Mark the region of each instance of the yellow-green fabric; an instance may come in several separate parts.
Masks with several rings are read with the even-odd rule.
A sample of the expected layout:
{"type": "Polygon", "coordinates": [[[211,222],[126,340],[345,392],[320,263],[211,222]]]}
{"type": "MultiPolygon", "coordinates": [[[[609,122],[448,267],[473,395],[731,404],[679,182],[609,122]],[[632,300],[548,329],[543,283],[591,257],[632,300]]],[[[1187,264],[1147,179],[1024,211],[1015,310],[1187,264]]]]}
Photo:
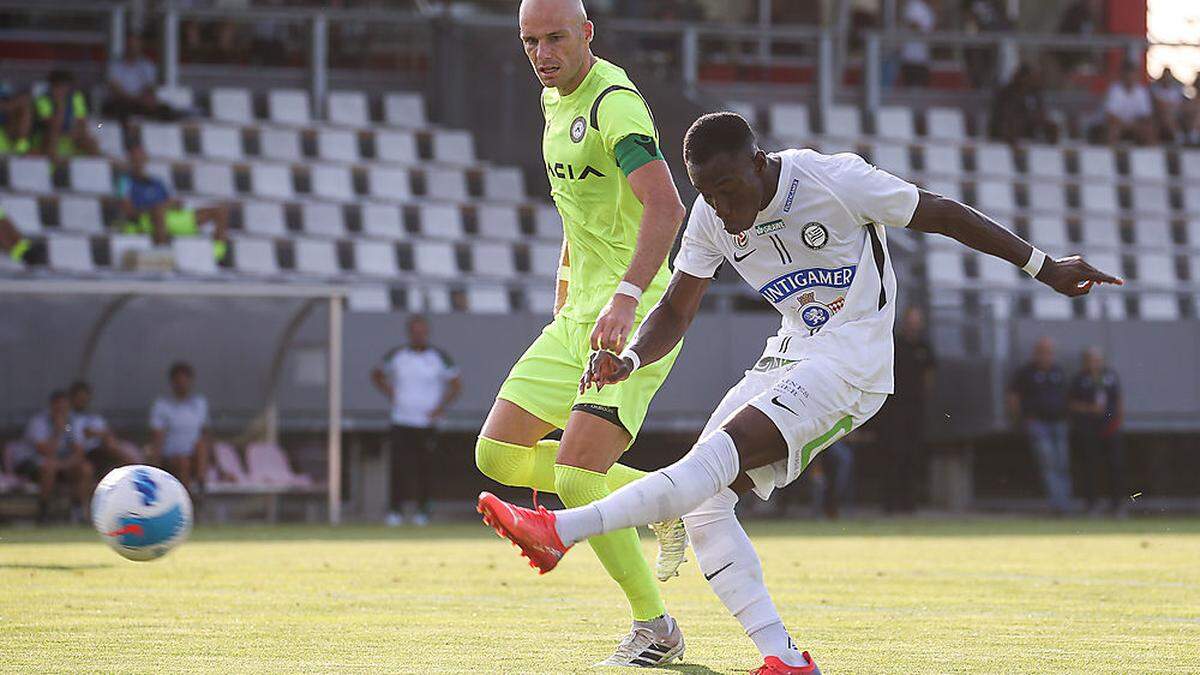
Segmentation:
{"type": "MultiPolygon", "coordinates": [[[[636,245],[643,207],[617,163],[616,146],[630,134],[641,134],[660,142],[650,110],[624,70],[603,59],[597,59],[577,89],[563,97],[556,88],[544,88],[541,99],[545,117],[543,152],[553,200],[562,218],[570,255],[571,279],[562,315],[580,322],[594,322],[629,268],[636,245]]],[[[666,260],[644,292],[637,314],[642,317],[663,295],[671,274],[666,260]]]]}
{"type": "MultiPolygon", "coordinates": [[[[555,493],[555,465],[560,444],[558,440],[544,439],[531,448],[494,440],[483,436],[478,436],[475,450],[476,465],[483,474],[501,484],[514,487],[523,487],[549,493],[555,493]]],[[[606,486],[613,491],[646,475],[644,471],[617,463],[613,465],[606,474],[606,486]]]]}

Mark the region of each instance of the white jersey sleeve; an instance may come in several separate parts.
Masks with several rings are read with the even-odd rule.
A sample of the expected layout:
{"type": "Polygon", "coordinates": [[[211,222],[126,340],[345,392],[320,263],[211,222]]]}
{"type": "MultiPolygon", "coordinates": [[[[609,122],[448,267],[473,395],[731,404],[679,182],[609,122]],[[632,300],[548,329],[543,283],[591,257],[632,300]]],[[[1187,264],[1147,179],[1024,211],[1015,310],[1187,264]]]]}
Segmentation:
{"type": "Polygon", "coordinates": [[[862,224],[873,223],[896,227],[905,227],[910,223],[920,197],[916,186],[868,163],[857,155],[850,153],[841,153],[821,158],[826,165],[822,174],[828,182],[826,186],[862,224]]]}
{"type": "Polygon", "coordinates": [[[713,241],[713,228],[718,227],[715,221],[715,214],[702,197],[697,197],[690,214],[688,223],[682,238],[680,249],[674,261],[674,268],[697,278],[712,278],[724,260],[724,255],[713,241]]]}

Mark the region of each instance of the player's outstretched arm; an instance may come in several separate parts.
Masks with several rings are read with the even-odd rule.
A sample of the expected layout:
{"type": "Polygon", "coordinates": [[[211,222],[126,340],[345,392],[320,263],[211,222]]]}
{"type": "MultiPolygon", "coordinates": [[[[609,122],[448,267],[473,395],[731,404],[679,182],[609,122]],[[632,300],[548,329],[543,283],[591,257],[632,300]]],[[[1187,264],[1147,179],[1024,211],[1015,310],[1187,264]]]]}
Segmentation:
{"type": "Polygon", "coordinates": [[[1095,283],[1123,284],[1123,280],[1094,268],[1078,255],[1055,259],[1047,257],[1030,244],[979,211],[952,199],[919,189],[919,200],[908,227],[913,230],[944,235],[953,238],[971,248],[1003,259],[1034,274],[1035,278],[1058,292],[1071,297],[1087,294],[1095,283]]]}
{"type": "MultiPolygon", "coordinates": [[[[670,169],[664,160],[656,159],[641,166],[628,175],[627,179],[634,194],[644,206],[635,251],[623,281],[636,287],[639,293],[649,285],[667,257],[686,212],[672,179],[670,169]]],[[[592,349],[622,350],[633,326],[638,300],[620,289],[600,314],[590,339],[592,349]]]]}
{"type": "Polygon", "coordinates": [[[676,270],[664,295],[646,317],[625,354],[620,356],[610,351],[597,351],[592,354],[589,365],[580,382],[580,394],[593,384],[599,389],[605,385],[619,382],[629,377],[635,368],[655,362],[670,353],[683,337],[695,316],[711,280],[692,276],[676,270]],[[628,352],[636,353],[636,357],[629,356],[628,352]]]}

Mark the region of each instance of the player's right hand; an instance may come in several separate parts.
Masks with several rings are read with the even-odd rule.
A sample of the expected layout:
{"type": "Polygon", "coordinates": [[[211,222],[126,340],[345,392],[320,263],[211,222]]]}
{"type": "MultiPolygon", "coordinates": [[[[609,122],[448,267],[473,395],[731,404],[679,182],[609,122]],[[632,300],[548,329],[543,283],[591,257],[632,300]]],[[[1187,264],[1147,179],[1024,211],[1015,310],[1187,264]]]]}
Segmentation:
{"type": "Polygon", "coordinates": [[[601,390],[604,385],[618,383],[628,378],[632,372],[633,362],[610,351],[601,350],[592,352],[588,366],[580,381],[579,393],[583,394],[592,384],[596,385],[597,391],[601,390]]]}
{"type": "Polygon", "coordinates": [[[1036,278],[1063,295],[1074,297],[1087,294],[1095,283],[1121,285],[1125,282],[1122,279],[1096,269],[1078,255],[1055,259],[1047,259],[1036,278]]]}

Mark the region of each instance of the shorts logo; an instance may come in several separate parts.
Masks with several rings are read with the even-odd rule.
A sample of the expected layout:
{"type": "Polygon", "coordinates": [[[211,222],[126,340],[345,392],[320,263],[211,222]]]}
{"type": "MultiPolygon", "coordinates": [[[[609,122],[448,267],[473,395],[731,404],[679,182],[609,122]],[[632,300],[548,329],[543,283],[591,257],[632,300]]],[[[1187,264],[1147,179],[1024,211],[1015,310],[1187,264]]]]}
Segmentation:
{"type": "Polygon", "coordinates": [[[779,303],[794,295],[816,287],[841,288],[849,288],[854,278],[856,270],[856,264],[835,269],[813,268],[797,270],[787,273],[769,282],[762,287],[758,291],[764,298],[773,303],[779,303]]]}
{"type": "Polygon", "coordinates": [[[802,240],[807,247],[813,250],[818,250],[824,247],[828,241],[828,232],[826,228],[823,224],[814,221],[806,224],[802,230],[802,240]]]}
{"type": "Polygon", "coordinates": [[[755,233],[760,236],[774,232],[785,228],[786,224],[781,218],[764,223],[755,225],[755,233]]]}
{"type": "Polygon", "coordinates": [[[570,128],[570,136],[572,141],[576,143],[581,142],[585,135],[587,126],[584,117],[580,116],[574,120],[570,128]]]}
{"type": "Polygon", "coordinates": [[[736,248],[741,249],[745,249],[749,243],[748,233],[745,230],[736,234],[730,235],[736,248]]]}
{"type": "Polygon", "coordinates": [[[798,179],[792,179],[787,196],[782,211],[786,213],[790,212],[796,191],[799,183],[798,179]]]}

